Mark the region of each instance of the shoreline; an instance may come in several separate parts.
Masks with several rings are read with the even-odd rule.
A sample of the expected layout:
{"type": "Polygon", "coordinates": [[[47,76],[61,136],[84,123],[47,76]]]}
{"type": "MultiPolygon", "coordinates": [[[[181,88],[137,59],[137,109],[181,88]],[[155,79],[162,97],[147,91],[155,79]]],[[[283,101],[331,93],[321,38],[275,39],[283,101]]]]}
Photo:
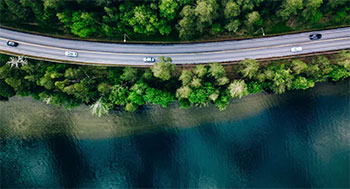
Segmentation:
{"type": "MultiPolygon", "coordinates": [[[[242,99],[232,99],[226,111],[218,111],[213,104],[208,107],[195,107],[187,110],[179,109],[176,103],[171,104],[168,108],[162,108],[158,106],[149,106],[144,110],[132,113],[124,112],[113,112],[101,118],[91,115],[88,106],[82,105],[73,110],[67,110],[62,107],[58,107],[41,102],[28,97],[23,98],[19,97],[13,97],[7,102],[0,102],[0,115],[12,122],[4,125],[10,125],[6,128],[0,128],[1,133],[0,138],[6,137],[17,138],[17,137],[30,139],[50,137],[57,135],[63,135],[78,139],[88,139],[95,140],[118,137],[125,137],[133,135],[141,135],[147,133],[152,133],[170,129],[188,129],[202,125],[211,124],[218,121],[221,122],[236,121],[249,118],[269,109],[288,102],[280,100],[282,96],[274,94],[259,93],[261,94],[249,95],[242,99]],[[59,122],[63,124],[56,125],[49,125],[53,122],[59,122]],[[23,112],[19,115],[7,110],[23,112]],[[66,126],[62,123],[71,123],[66,126]]],[[[323,82],[312,88],[306,91],[289,91],[282,95],[290,99],[307,94],[309,90],[313,90],[316,94],[321,96],[344,95],[349,95],[348,93],[350,78],[335,84],[328,82],[323,82]],[[340,92],[334,89],[341,89],[340,92]]]]}

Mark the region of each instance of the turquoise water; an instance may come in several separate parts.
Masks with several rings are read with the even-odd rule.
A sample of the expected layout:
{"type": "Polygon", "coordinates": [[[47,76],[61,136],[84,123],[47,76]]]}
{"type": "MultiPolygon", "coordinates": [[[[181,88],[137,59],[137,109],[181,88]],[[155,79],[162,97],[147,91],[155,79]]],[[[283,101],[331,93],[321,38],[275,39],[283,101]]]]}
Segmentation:
{"type": "Polygon", "coordinates": [[[92,117],[87,107],[82,106],[72,111],[24,98],[16,97],[7,102],[0,102],[0,145],[1,187],[63,187],[104,188],[147,187],[203,188],[214,187],[304,187],[349,188],[350,126],[350,79],[336,84],[322,83],[307,91],[294,91],[281,95],[261,94],[248,96],[242,100],[233,100],[227,111],[219,112],[215,107],[195,108],[188,110],[180,110],[175,103],[168,109],[152,106],[143,111],[134,113],[114,112],[103,118],[92,117]]]}

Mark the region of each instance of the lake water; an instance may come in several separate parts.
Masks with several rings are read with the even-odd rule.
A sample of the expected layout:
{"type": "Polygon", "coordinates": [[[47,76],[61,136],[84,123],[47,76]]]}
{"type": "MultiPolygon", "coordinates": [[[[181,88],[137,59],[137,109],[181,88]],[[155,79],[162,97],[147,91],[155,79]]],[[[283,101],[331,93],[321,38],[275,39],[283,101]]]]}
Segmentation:
{"type": "Polygon", "coordinates": [[[243,187],[321,187],[332,188],[336,187],[349,188],[350,126],[350,79],[335,84],[326,82],[306,91],[292,91],[282,95],[264,94],[252,95],[240,100],[233,100],[226,111],[220,112],[213,106],[180,110],[175,103],[166,109],[155,106],[149,106],[145,110],[134,113],[114,112],[101,118],[90,115],[89,107],[83,106],[71,111],[27,98],[15,97],[6,102],[0,102],[0,187],[75,187],[91,188],[162,187],[182,188],[243,187]]]}

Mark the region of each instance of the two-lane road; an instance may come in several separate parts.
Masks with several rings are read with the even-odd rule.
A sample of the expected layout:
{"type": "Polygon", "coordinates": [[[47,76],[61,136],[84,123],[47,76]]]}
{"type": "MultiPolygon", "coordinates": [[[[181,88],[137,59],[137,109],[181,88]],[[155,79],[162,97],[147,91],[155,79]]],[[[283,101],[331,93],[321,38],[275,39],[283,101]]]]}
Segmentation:
{"type": "Polygon", "coordinates": [[[81,63],[86,63],[116,65],[151,65],[142,61],[144,57],[157,57],[162,56],[171,57],[174,64],[192,64],[199,63],[220,62],[237,61],[246,58],[256,59],[287,56],[292,55],[343,49],[350,49],[350,27],[343,28],[313,32],[309,32],[271,37],[242,40],[204,43],[184,44],[127,44],[107,43],[84,41],[71,40],[54,38],[18,32],[0,28],[0,51],[8,52],[38,58],[81,63]],[[312,33],[320,33],[323,35],[322,39],[311,41],[308,36],[312,33]],[[78,57],[74,58],[65,56],[65,50],[69,50],[78,52],[78,57]],[[303,52],[292,53],[289,48],[300,45],[303,49],[303,52]],[[5,44],[9,39],[19,43],[18,47],[10,47],[5,44]]]}

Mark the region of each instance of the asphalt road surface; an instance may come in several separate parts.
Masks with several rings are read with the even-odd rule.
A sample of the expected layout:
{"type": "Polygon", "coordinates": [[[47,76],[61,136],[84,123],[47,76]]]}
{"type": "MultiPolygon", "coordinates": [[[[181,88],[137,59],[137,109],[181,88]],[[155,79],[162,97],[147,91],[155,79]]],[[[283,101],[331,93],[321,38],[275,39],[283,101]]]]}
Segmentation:
{"type": "Polygon", "coordinates": [[[0,51],[11,53],[19,54],[30,57],[35,57],[41,59],[47,59],[70,62],[115,65],[149,65],[153,64],[143,62],[143,57],[152,57],[156,58],[160,56],[171,57],[174,64],[188,64],[237,61],[246,58],[256,59],[277,57],[326,51],[344,49],[350,49],[350,27],[336,29],[285,35],[272,37],[267,37],[243,40],[239,40],[219,42],[200,43],[188,44],[132,44],[110,43],[93,42],[62,39],[54,38],[13,31],[0,28],[0,51]],[[323,35],[322,39],[311,41],[308,36],[314,33],[320,33],[323,35]],[[78,52],[78,57],[68,57],[64,55],[66,50],[78,52]],[[13,40],[20,44],[16,47],[11,47],[6,45],[7,40],[13,40]],[[300,47],[304,49],[300,52],[294,53],[290,51],[291,47],[300,47]]]}

